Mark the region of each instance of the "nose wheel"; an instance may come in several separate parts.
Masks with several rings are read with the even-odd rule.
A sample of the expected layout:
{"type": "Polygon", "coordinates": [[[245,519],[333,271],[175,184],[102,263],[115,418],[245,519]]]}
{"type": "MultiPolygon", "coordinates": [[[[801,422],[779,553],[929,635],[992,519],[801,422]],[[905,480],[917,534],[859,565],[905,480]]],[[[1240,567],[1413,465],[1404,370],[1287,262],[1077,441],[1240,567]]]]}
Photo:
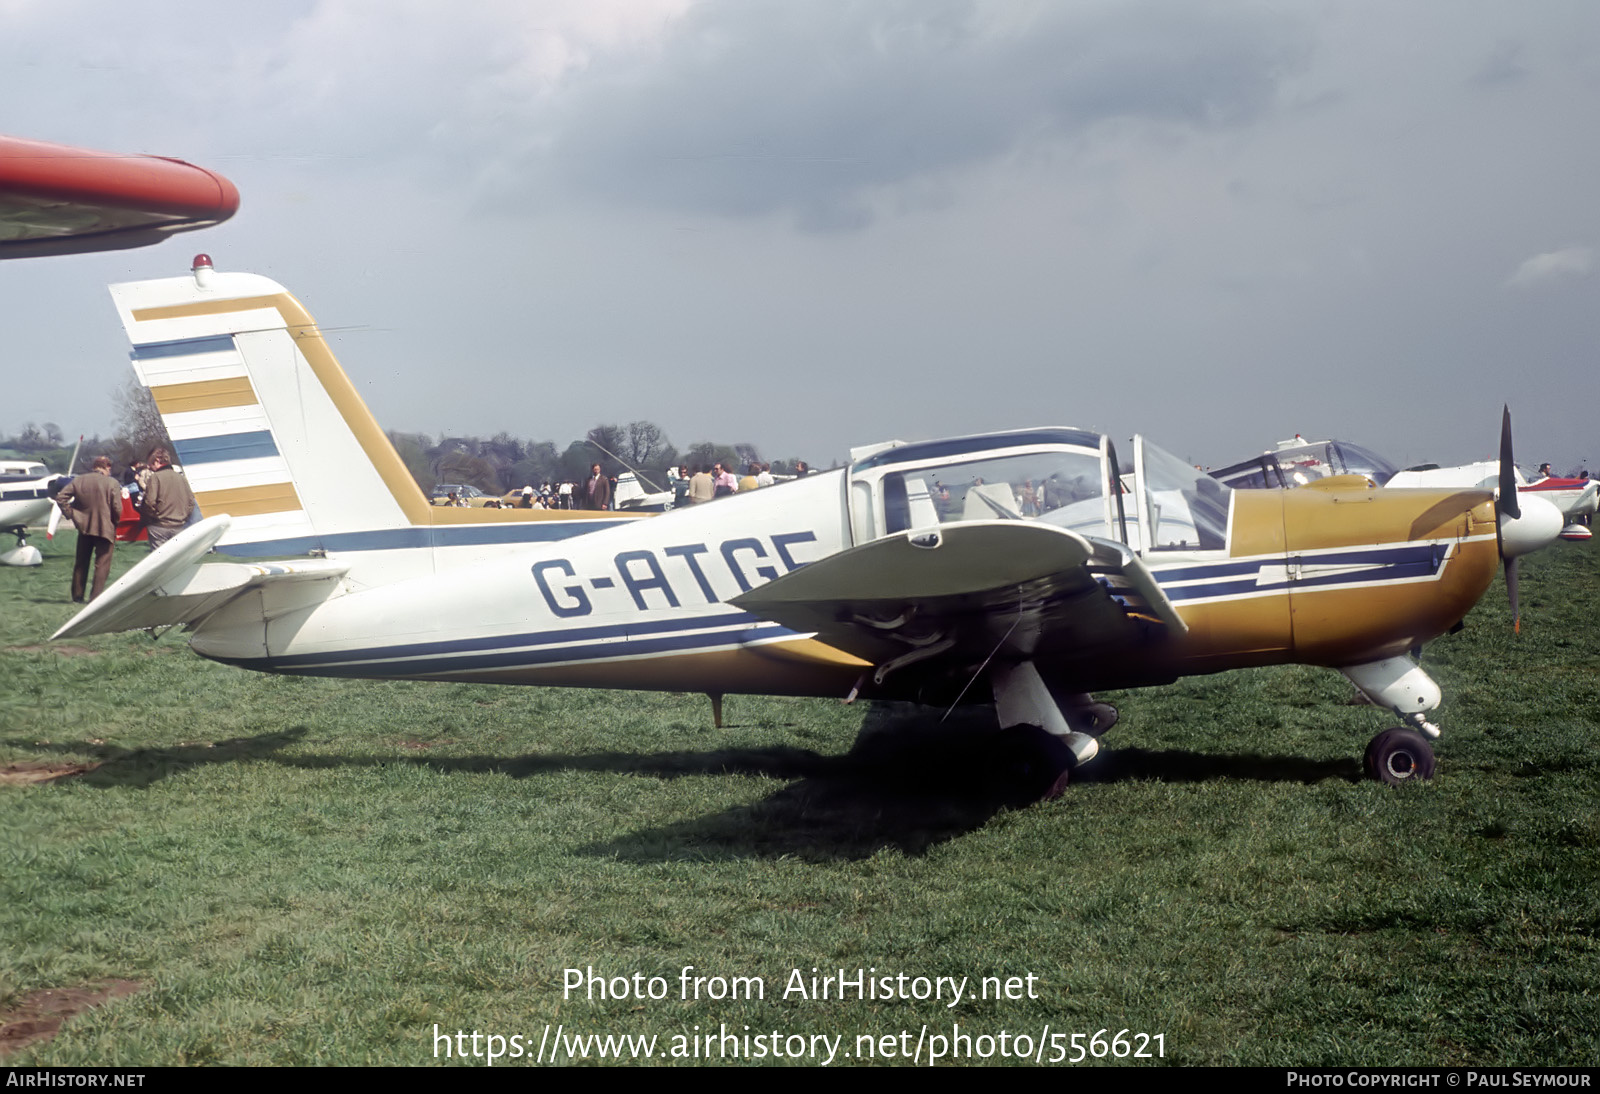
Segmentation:
{"type": "Polygon", "coordinates": [[[1377,781],[1393,786],[1431,779],[1434,773],[1435,763],[1433,751],[1427,739],[1421,732],[1403,727],[1396,727],[1381,732],[1372,739],[1365,753],[1364,766],[1366,774],[1377,781]]]}

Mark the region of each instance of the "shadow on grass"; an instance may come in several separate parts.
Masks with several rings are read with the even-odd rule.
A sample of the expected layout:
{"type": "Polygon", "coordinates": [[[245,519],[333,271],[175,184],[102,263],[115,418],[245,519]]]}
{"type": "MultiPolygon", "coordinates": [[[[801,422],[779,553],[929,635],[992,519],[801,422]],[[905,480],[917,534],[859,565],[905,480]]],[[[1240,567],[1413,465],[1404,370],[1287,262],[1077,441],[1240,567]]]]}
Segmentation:
{"type": "Polygon", "coordinates": [[[306,730],[296,728],[285,731],[257,736],[148,749],[130,750],[110,745],[79,741],[43,744],[35,741],[8,740],[4,744],[30,750],[91,757],[82,773],[72,776],[72,782],[99,787],[146,787],[175,774],[206,765],[267,758],[301,738],[306,730]]]}
{"type": "MultiPolygon", "coordinates": [[[[1000,811],[1032,805],[1038,794],[1037,776],[1027,773],[1028,754],[1007,746],[989,710],[963,711],[946,721],[923,709],[880,703],[867,711],[852,750],[836,757],[791,747],[638,753],[611,752],[514,757],[407,757],[399,761],[451,772],[497,773],[516,778],[567,771],[596,771],[670,778],[698,775],[743,774],[793,781],[760,802],[586,846],[582,853],[639,862],[784,857],[813,861],[865,858],[888,848],[913,856],[984,826],[1000,811]]],[[[1086,785],[1142,780],[1188,783],[1222,779],[1309,783],[1327,780],[1360,781],[1360,766],[1353,760],[1315,761],[1286,756],[1222,755],[1132,749],[1107,752],[1077,778],[1086,785]]],[[[312,766],[340,761],[330,759],[283,760],[312,766]]]]}
{"type": "MultiPolygon", "coordinates": [[[[866,858],[886,848],[918,856],[940,843],[981,828],[1002,810],[1031,806],[1037,799],[1026,778],[1019,778],[1016,755],[994,745],[994,739],[970,731],[925,728],[858,741],[850,753],[837,757],[813,757],[805,764],[786,763],[759,773],[797,780],[758,803],[584,847],[584,853],[638,862],[786,856],[812,861],[866,858]]],[[[1211,755],[1134,749],[1107,753],[1073,777],[1080,786],[1138,780],[1189,783],[1223,779],[1310,783],[1326,780],[1361,781],[1360,765],[1352,760],[1322,761],[1250,755],[1211,755]]],[[[1072,785],[1062,800],[1070,807],[1072,785]]]]}
{"type": "MultiPolygon", "coordinates": [[[[1001,811],[1032,805],[1040,789],[1025,765],[1029,761],[998,734],[991,710],[962,711],[947,720],[918,708],[880,703],[868,709],[851,751],[838,756],[787,746],[645,753],[619,751],[515,756],[407,756],[274,755],[304,735],[303,729],[216,742],[132,751],[77,742],[46,746],[60,753],[94,756],[99,765],[74,780],[93,786],[143,786],[200,765],[257,759],[304,769],[398,765],[517,778],[581,771],[672,778],[711,775],[755,775],[790,782],[760,802],[586,846],[582,853],[639,862],[784,857],[813,861],[861,859],[890,848],[912,856],[984,826],[1001,811]]],[[[1227,779],[1308,784],[1327,780],[1360,781],[1360,767],[1353,759],[1318,761],[1295,757],[1242,754],[1222,755],[1131,748],[1108,751],[1073,778],[1082,787],[1142,779],[1182,784],[1227,779]]]]}

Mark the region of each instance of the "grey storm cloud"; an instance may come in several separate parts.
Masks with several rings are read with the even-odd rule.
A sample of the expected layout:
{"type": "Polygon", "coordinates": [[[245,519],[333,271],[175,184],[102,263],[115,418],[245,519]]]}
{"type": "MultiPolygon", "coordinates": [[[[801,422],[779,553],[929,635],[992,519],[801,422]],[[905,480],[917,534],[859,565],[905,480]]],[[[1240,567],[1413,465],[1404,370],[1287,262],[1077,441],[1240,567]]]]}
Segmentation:
{"type": "Polygon", "coordinates": [[[1308,35],[1298,23],[1251,6],[1128,3],[1048,5],[1033,9],[951,0],[909,3],[817,4],[714,2],[692,8],[647,67],[597,65],[569,86],[539,121],[545,129],[532,152],[509,174],[624,204],[732,216],[792,213],[803,228],[854,228],[870,221],[873,195],[1014,153],[1035,141],[1069,141],[1101,122],[1122,119],[1201,127],[1240,125],[1270,108],[1280,81],[1306,63],[1308,35]]]}

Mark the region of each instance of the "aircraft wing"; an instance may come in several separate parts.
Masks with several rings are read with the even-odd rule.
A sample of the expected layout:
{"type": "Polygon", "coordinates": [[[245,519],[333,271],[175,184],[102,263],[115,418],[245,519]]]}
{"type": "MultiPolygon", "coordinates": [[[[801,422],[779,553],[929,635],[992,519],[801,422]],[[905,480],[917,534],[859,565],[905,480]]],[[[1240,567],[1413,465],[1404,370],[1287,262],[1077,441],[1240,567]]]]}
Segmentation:
{"type": "Polygon", "coordinates": [[[1101,654],[1143,640],[1153,629],[1181,633],[1187,628],[1138,557],[1125,546],[1045,524],[1019,520],[964,521],[897,534],[840,552],[769,582],[731,601],[734,605],[795,630],[813,632],[825,643],[878,664],[880,678],[893,668],[921,660],[949,666],[972,665],[994,656],[1013,661],[1042,656],[1057,660],[1101,654]]]}
{"type": "Polygon", "coordinates": [[[158,243],[174,233],[212,226],[228,219],[239,207],[239,193],[229,180],[203,168],[175,159],[144,155],[123,155],[0,135],[0,259],[129,248],[158,243]]]}
{"type": "Polygon", "coordinates": [[[274,563],[204,563],[204,558],[232,525],[230,516],[220,514],[189,527],[136,565],[51,636],[52,640],[115,632],[182,625],[193,627],[249,591],[262,590],[263,609],[284,607],[289,599],[323,599],[334,592],[340,579],[348,570],[348,564],[324,559],[304,559],[274,563]]]}

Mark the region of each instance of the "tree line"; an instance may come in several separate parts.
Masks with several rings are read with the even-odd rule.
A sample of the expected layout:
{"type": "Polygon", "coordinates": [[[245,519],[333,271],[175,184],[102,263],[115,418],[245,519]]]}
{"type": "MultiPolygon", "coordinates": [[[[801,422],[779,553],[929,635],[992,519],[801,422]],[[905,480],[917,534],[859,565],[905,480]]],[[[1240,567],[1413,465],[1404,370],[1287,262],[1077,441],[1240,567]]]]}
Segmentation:
{"type": "MultiPolygon", "coordinates": [[[[554,441],[519,439],[504,431],[488,438],[391,431],[387,436],[422,491],[429,494],[438,483],[463,483],[495,495],[547,482],[582,481],[596,462],[612,477],[631,467],[664,488],[667,467],[691,465],[707,468],[719,461],[737,470],[763,458],[753,444],[700,441],[680,452],[659,425],[643,419],[625,424],[599,424],[560,450],[554,441]]],[[[77,470],[83,470],[95,455],[109,455],[118,473],[157,445],[172,447],[149,390],[132,378],[117,392],[115,429],[111,437],[85,437],[77,470]]],[[[53,472],[64,473],[74,445],[55,422],[26,423],[16,435],[0,438],[0,446],[45,463],[53,472]]],[[[799,458],[771,461],[775,474],[791,474],[799,458]]]]}

